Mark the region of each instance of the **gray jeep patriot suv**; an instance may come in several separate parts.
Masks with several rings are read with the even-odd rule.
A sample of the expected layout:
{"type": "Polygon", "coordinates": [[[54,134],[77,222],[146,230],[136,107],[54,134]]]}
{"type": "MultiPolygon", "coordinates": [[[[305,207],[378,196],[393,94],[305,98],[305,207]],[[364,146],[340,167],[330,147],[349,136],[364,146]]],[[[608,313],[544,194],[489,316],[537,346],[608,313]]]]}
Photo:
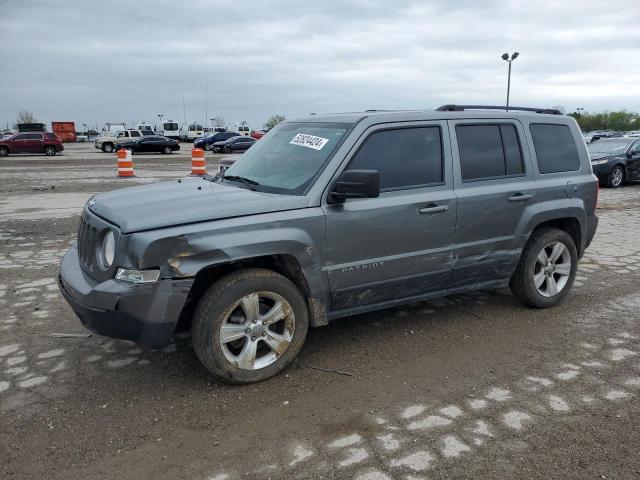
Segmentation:
{"type": "Polygon", "coordinates": [[[582,135],[575,121],[555,110],[447,105],[434,111],[375,111],[319,116],[283,123],[272,130],[223,174],[134,187],[96,195],[83,209],[76,242],[62,260],[58,283],[64,296],[85,326],[98,334],[133,340],[152,349],[168,344],[176,331],[190,329],[196,354],[211,373],[233,383],[261,381],[281,371],[300,351],[310,326],[321,326],[336,318],[471,290],[509,287],[525,305],[542,308],[554,306],[568,294],[574,280],[578,262],[596,231],[597,184],[582,135]]]}

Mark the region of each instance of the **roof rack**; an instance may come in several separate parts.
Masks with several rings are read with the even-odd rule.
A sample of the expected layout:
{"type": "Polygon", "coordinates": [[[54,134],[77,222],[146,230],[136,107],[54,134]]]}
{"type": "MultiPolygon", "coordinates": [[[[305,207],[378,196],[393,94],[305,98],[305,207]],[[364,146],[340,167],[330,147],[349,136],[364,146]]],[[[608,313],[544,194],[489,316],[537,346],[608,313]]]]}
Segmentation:
{"type": "Polygon", "coordinates": [[[562,115],[562,112],[556,109],[546,108],[519,107],[509,106],[510,107],[502,106],[472,105],[464,105],[446,104],[448,105],[443,105],[436,109],[436,111],[454,111],[477,110],[502,110],[509,111],[511,110],[533,112],[543,114],[562,115]]]}

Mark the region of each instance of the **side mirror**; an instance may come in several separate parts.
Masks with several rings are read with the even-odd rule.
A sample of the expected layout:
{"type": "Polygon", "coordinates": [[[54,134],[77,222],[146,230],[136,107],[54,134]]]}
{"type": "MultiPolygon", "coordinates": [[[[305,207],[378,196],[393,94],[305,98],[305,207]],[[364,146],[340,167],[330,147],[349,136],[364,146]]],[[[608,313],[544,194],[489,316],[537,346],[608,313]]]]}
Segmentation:
{"type": "Polygon", "coordinates": [[[343,202],[349,198],[371,198],[378,197],[380,192],[379,183],[379,172],[376,170],[345,170],[339,177],[330,195],[331,200],[337,203],[343,202]]]}

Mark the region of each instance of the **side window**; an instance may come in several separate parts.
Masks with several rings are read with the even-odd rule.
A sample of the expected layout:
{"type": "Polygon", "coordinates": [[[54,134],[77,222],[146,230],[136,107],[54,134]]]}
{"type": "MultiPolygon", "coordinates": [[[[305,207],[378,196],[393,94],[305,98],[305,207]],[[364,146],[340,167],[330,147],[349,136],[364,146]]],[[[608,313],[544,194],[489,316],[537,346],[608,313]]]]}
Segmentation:
{"type": "Polygon", "coordinates": [[[580,161],[576,145],[570,129],[567,125],[551,124],[531,124],[530,128],[538,163],[539,170],[541,174],[572,171],[580,170],[580,161]]]}
{"type": "Polygon", "coordinates": [[[26,139],[33,140],[42,140],[42,134],[36,133],[26,134],[26,139]]]}
{"type": "Polygon", "coordinates": [[[129,132],[131,133],[131,137],[139,137],[141,136],[140,132],[136,131],[131,131],[133,132],[129,132]]]}
{"type": "Polygon", "coordinates": [[[126,132],[119,132],[116,137],[117,138],[122,138],[126,136],[126,132]]]}
{"type": "Polygon", "coordinates": [[[380,177],[380,191],[401,189],[436,184],[443,182],[443,159],[441,133],[440,127],[435,126],[384,130],[373,133],[363,143],[348,166],[349,169],[378,170],[380,177]]]}
{"type": "Polygon", "coordinates": [[[26,134],[19,134],[14,137],[14,140],[24,140],[28,139],[28,135],[26,134]]]}
{"type": "Polygon", "coordinates": [[[475,125],[457,125],[456,130],[461,166],[462,180],[466,181],[496,178],[524,174],[522,151],[515,126],[511,124],[477,124],[475,125]]]}

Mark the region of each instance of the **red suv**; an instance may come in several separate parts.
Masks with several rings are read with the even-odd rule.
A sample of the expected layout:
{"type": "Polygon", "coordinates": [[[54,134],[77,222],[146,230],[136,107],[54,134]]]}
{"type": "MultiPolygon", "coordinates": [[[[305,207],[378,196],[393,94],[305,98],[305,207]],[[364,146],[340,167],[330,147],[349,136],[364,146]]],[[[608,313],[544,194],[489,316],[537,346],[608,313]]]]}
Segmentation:
{"type": "Polygon", "coordinates": [[[44,153],[49,156],[53,156],[58,152],[64,150],[61,140],[56,134],[47,132],[20,132],[10,137],[1,139],[0,142],[0,157],[4,157],[10,154],[23,153],[44,153]]]}

